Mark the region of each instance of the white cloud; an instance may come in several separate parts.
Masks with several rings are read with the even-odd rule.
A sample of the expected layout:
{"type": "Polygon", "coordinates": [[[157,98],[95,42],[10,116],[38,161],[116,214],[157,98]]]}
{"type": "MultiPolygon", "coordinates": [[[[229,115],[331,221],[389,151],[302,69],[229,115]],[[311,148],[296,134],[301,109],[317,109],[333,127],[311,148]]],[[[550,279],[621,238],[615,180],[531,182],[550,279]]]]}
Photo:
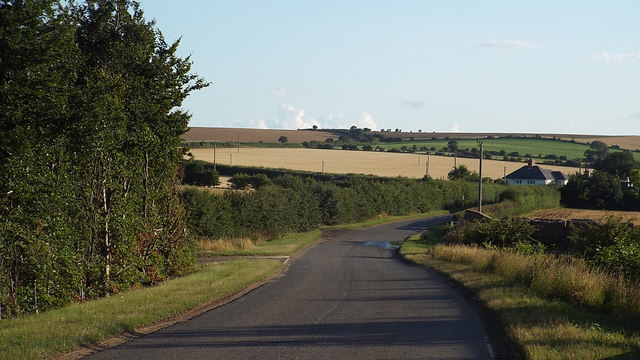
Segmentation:
{"type": "Polygon", "coordinates": [[[482,43],[478,45],[482,47],[497,48],[529,48],[535,46],[533,43],[517,40],[493,40],[482,43]]]}
{"type": "Polygon", "coordinates": [[[280,88],[276,88],[272,89],[271,94],[276,98],[282,98],[286,97],[286,92],[284,88],[282,87],[278,87],[280,88]]]}
{"type": "Polygon", "coordinates": [[[460,128],[458,123],[456,121],[452,126],[451,131],[455,133],[456,133],[460,132],[460,128]]]}
{"type": "Polygon", "coordinates": [[[602,52],[602,53],[596,54],[592,57],[597,61],[611,63],[640,63],[640,53],[615,53],[602,52]]]}
{"type": "Polygon", "coordinates": [[[268,129],[268,127],[265,120],[254,120],[252,119],[248,121],[250,129],[251,128],[262,129],[268,129]]]}
{"type": "Polygon", "coordinates": [[[376,123],[373,119],[371,114],[364,111],[361,111],[358,117],[357,122],[355,125],[359,127],[372,129],[376,129],[377,128],[377,124],[376,123]]]}
{"type": "Polygon", "coordinates": [[[263,129],[267,129],[269,128],[265,120],[260,120],[250,119],[245,121],[235,120],[234,122],[235,126],[241,128],[248,128],[263,129]]]}
{"type": "Polygon", "coordinates": [[[631,115],[630,113],[628,117],[631,119],[638,120],[640,120],[640,113],[632,113],[631,115]]]}
{"type": "Polygon", "coordinates": [[[322,128],[334,129],[339,128],[349,128],[347,117],[341,113],[337,114],[329,114],[328,116],[319,118],[319,122],[322,124],[322,128]]]}
{"type": "Polygon", "coordinates": [[[420,99],[414,98],[406,98],[401,102],[401,106],[403,107],[414,108],[418,108],[426,106],[426,102],[420,99]]]}
{"type": "Polygon", "coordinates": [[[278,117],[276,121],[278,125],[283,128],[288,129],[297,129],[310,128],[314,125],[318,125],[318,122],[313,119],[306,120],[304,117],[305,112],[303,109],[299,109],[287,104],[281,104],[280,108],[278,112],[278,117]]]}

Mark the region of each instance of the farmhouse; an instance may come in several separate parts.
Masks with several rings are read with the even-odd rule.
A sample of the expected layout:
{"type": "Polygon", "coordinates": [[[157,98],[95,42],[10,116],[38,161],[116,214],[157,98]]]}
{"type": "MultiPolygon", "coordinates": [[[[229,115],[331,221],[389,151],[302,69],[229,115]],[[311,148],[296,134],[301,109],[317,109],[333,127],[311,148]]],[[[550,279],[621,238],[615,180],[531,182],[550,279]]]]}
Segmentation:
{"type": "Polygon", "coordinates": [[[522,167],[506,176],[509,185],[566,185],[568,181],[567,175],[559,171],[553,171],[542,168],[535,164],[534,160],[530,159],[527,165],[522,167]]]}

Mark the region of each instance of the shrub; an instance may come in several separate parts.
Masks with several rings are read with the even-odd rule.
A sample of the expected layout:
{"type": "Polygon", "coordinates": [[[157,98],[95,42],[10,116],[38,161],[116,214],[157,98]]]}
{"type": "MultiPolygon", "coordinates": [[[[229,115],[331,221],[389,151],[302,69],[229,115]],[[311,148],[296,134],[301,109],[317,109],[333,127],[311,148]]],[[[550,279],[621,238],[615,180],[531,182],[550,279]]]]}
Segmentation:
{"type": "Polygon", "coordinates": [[[217,172],[210,168],[205,166],[205,163],[202,161],[188,161],[184,166],[184,176],[182,181],[184,185],[185,184],[199,186],[216,186],[220,184],[219,176],[217,172]]]}
{"type": "Polygon", "coordinates": [[[640,279],[640,228],[633,227],[631,223],[623,221],[619,218],[609,217],[601,224],[592,224],[581,227],[573,227],[569,238],[571,242],[572,251],[575,255],[582,256],[591,263],[607,270],[619,272],[630,278],[640,279]]]}

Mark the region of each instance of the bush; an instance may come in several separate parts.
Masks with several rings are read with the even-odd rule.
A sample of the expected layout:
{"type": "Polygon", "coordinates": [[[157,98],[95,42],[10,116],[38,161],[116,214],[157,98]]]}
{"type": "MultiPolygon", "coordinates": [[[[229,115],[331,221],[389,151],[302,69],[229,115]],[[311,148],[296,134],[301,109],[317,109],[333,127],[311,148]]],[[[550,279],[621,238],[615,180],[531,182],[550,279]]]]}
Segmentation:
{"type": "Polygon", "coordinates": [[[216,186],[220,184],[219,176],[217,172],[210,168],[204,165],[207,163],[200,161],[188,161],[184,166],[184,176],[182,180],[183,184],[198,186],[216,186]]]}
{"type": "Polygon", "coordinates": [[[631,223],[622,221],[621,219],[610,217],[602,224],[592,224],[581,227],[574,227],[569,238],[572,245],[571,250],[575,255],[583,257],[589,262],[610,271],[618,272],[630,278],[640,279],[640,228],[633,227],[631,223]]]}
{"type": "Polygon", "coordinates": [[[249,188],[258,189],[270,183],[269,178],[264,174],[260,174],[248,175],[243,173],[239,173],[230,178],[228,182],[231,183],[231,187],[234,189],[247,189],[249,188]]]}

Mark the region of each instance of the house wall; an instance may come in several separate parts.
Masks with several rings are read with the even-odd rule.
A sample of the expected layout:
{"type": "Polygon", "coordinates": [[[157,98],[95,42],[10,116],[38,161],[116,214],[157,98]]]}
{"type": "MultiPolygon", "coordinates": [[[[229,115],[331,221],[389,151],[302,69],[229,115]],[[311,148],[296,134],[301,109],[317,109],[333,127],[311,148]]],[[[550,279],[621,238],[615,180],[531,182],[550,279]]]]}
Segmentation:
{"type": "Polygon", "coordinates": [[[521,179],[508,179],[508,185],[512,186],[525,185],[547,185],[552,183],[552,181],[550,180],[541,180],[521,179]]]}

